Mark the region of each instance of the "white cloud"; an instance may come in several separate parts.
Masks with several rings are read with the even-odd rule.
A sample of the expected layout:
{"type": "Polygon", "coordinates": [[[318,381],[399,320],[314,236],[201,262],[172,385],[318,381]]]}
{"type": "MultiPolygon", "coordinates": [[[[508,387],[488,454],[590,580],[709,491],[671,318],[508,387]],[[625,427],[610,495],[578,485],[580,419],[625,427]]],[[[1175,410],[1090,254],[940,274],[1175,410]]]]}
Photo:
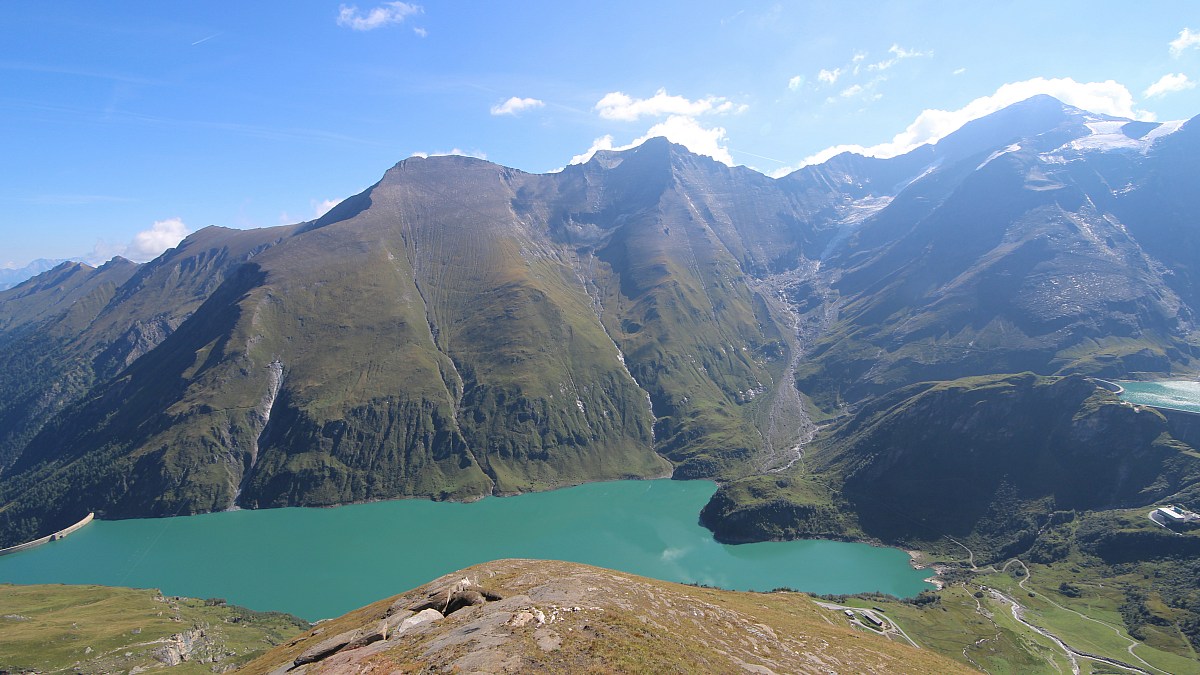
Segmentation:
{"type": "Polygon", "coordinates": [[[319,202],[312,200],[313,214],[314,219],[319,218],[329,212],[329,211],[343,200],[331,199],[326,199],[319,202]]]}
{"type": "Polygon", "coordinates": [[[1172,56],[1178,58],[1186,49],[1200,47],[1200,32],[1195,33],[1186,27],[1180,32],[1179,37],[1169,43],[1169,49],[1172,56]]]}
{"type": "Polygon", "coordinates": [[[788,84],[788,89],[793,91],[797,90],[804,85],[805,79],[802,75],[796,75],[789,79],[788,84]]]}
{"type": "Polygon", "coordinates": [[[126,249],[125,257],[137,262],[143,262],[153,259],[168,249],[177,245],[188,235],[188,227],[178,218],[172,218],[167,220],[157,221],[148,229],[137,233],[126,249]]]}
{"type": "MultiPolygon", "coordinates": [[[[664,137],[670,141],[684,146],[694,153],[709,156],[732,167],[733,160],[725,143],[727,139],[726,130],[722,127],[706,127],[695,118],[706,115],[740,114],[749,108],[744,104],[736,104],[724,97],[711,96],[693,101],[682,96],[668,94],[665,89],[659,89],[651,98],[635,99],[622,92],[607,93],[594,107],[600,117],[611,120],[635,121],[643,117],[667,117],[652,126],[645,134],[625,145],[616,145],[613,136],[609,134],[596,138],[586,152],[573,156],[569,164],[585,163],[599,150],[626,150],[637,146],[653,137],[664,137]]],[[[792,77],[789,86],[795,81],[797,87],[804,81],[792,77]]]]}
{"type": "Polygon", "coordinates": [[[842,89],[837,96],[831,96],[826,99],[827,104],[837,103],[839,99],[858,99],[862,101],[869,102],[875,101],[883,98],[883,95],[877,91],[877,87],[887,79],[884,75],[879,75],[861,84],[853,84],[842,89]]]}
{"type": "Polygon", "coordinates": [[[608,135],[595,139],[587,151],[573,157],[568,164],[578,164],[587,162],[598,150],[627,150],[638,146],[647,140],[657,137],[666,137],[669,141],[682,145],[694,153],[708,156],[731,167],[734,162],[725,143],[727,141],[726,130],[722,127],[707,128],[692,118],[682,115],[671,115],[664,121],[654,125],[643,135],[626,145],[615,146],[612,135],[608,135]]]}
{"type": "Polygon", "coordinates": [[[116,245],[100,240],[94,245],[93,249],[86,257],[88,264],[98,265],[108,261],[115,256],[121,256],[136,262],[145,262],[156,258],[165,251],[178,245],[189,233],[187,226],[178,217],[154,222],[151,227],[135,234],[131,241],[123,245],[116,245]]]}
{"type": "MultiPolygon", "coordinates": [[[[580,154],[573,156],[568,163],[569,165],[587,163],[597,151],[614,149],[614,140],[611,134],[594,139],[591,145],[587,150],[580,154]]],[[[631,145],[625,147],[633,147],[632,143],[631,145]]]]}
{"type": "Polygon", "coordinates": [[[502,103],[491,107],[490,111],[492,115],[515,115],[528,109],[544,107],[545,103],[541,100],[532,98],[520,98],[514,96],[502,103]]]}
{"type": "Polygon", "coordinates": [[[419,27],[414,27],[413,32],[420,37],[423,38],[427,37],[428,32],[425,28],[419,27]]]}
{"type": "Polygon", "coordinates": [[[425,158],[443,156],[463,156],[486,160],[488,155],[484,152],[479,150],[468,151],[455,147],[447,151],[440,151],[426,152],[420,151],[414,152],[409,156],[414,157],[425,158]]]}
{"type": "Polygon", "coordinates": [[[859,145],[840,145],[827,148],[806,158],[797,166],[781,168],[771,175],[784,175],[802,166],[821,163],[842,152],[850,152],[873,157],[894,157],[928,143],[935,143],[969,122],[1039,94],[1049,94],[1069,105],[1093,112],[1148,121],[1154,120],[1154,114],[1134,109],[1134,98],[1125,86],[1114,81],[1079,83],[1070,78],[1045,79],[1041,77],[1002,85],[994,94],[975,99],[962,108],[951,111],[932,109],[925,110],[903,131],[887,142],[867,147],[859,145]]]}
{"type": "Polygon", "coordinates": [[[956,69],[952,72],[952,75],[960,75],[966,72],[967,69],[965,67],[961,67],[956,69]]]}
{"type": "Polygon", "coordinates": [[[817,77],[819,81],[830,85],[835,84],[842,72],[841,68],[836,68],[832,70],[828,70],[824,69],[820,70],[817,77]]]}
{"type": "Polygon", "coordinates": [[[724,97],[708,97],[701,99],[691,100],[681,96],[667,94],[666,89],[659,89],[652,97],[645,99],[635,99],[622,92],[610,92],[595,104],[594,108],[602,118],[611,120],[634,121],[642,117],[660,117],[666,115],[681,115],[691,117],[708,114],[740,113],[747,109],[746,105],[736,105],[724,97]]]}
{"type": "Polygon", "coordinates": [[[1186,74],[1180,73],[1174,74],[1167,74],[1163,76],[1157,81],[1149,86],[1143,93],[1144,98],[1161,97],[1169,93],[1178,92],[1194,88],[1196,83],[1190,80],[1186,74]]]}
{"type": "Polygon", "coordinates": [[[645,135],[634,141],[633,145],[639,145],[646,140],[660,136],[688,148],[692,152],[710,157],[731,167],[734,163],[728,148],[723,144],[727,140],[726,131],[723,127],[706,128],[693,119],[682,116],[674,115],[650,128],[645,135]]]}
{"type": "Polygon", "coordinates": [[[404,2],[386,2],[363,14],[356,5],[340,5],[337,20],[337,25],[350,28],[359,31],[367,31],[393,24],[402,23],[407,17],[424,11],[421,6],[404,2]]]}
{"type": "Polygon", "coordinates": [[[840,96],[844,98],[849,98],[854,96],[860,93],[864,90],[863,86],[856,84],[845,89],[840,92],[840,96]]]}
{"type": "Polygon", "coordinates": [[[901,47],[897,44],[893,44],[888,50],[893,56],[886,60],[868,65],[868,70],[876,71],[889,69],[901,60],[912,58],[932,56],[932,52],[911,51],[901,47]]]}

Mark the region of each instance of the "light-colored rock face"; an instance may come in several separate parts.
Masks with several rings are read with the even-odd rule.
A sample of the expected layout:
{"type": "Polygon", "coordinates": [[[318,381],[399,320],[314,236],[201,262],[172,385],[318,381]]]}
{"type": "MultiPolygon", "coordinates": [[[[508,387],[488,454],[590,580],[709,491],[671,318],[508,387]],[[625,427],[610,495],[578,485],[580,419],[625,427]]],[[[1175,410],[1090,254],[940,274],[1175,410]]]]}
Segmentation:
{"type": "Polygon", "coordinates": [[[930,653],[859,632],[830,621],[805,595],[739,593],[673,584],[576,564],[550,561],[510,560],[484,564],[450,575],[398,597],[385,600],[324,624],[309,636],[279,648],[243,669],[244,673],[389,673],[409,668],[426,672],[500,673],[601,671],[606,672],[890,673],[969,672],[965,667],[930,653]],[[343,640],[342,646],[319,659],[294,668],[298,654],[312,652],[318,645],[343,640]],[[387,638],[356,646],[350,638],[368,629],[374,635],[382,626],[387,638]],[[451,599],[467,593],[479,594],[483,603],[454,605],[451,599]],[[444,615],[433,606],[439,605],[454,608],[444,615]]]}
{"type": "Polygon", "coordinates": [[[391,636],[398,637],[403,635],[416,626],[444,618],[442,614],[433,608],[425,609],[403,620],[391,636]]]}

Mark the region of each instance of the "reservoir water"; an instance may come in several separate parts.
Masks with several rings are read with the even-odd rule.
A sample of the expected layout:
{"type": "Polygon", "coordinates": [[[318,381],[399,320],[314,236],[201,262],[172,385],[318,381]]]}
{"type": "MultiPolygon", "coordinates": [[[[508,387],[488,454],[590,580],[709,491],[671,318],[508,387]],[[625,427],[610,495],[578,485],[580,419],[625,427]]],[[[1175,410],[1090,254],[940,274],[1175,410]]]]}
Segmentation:
{"type": "Polygon", "coordinates": [[[716,489],[712,482],[656,480],[595,483],[555,491],[461,503],[402,500],[323,508],[291,508],[227,512],[187,517],[94,522],[66,539],[0,558],[0,582],[95,584],[158,588],[170,596],[217,597],[255,609],[287,611],[309,620],[333,617],[374,601],[407,590],[462,567],[499,558],[542,558],[582,562],[666,580],[712,585],[728,589],[765,591],[783,586],[816,593],[849,593],[875,591],[908,597],[932,586],[922,580],[931,573],[913,569],[905,551],[844,542],[802,541],[728,545],[717,543],[697,521],[699,511],[716,489]]]}
{"type": "Polygon", "coordinates": [[[1144,382],[1128,381],[1117,382],[1126,390],[1121,394],[1121,399],[1133,403],[1165,408],[1170,408],[1200,413],[1200,381],[1179,380],[1175,381],[1144,382]]]}

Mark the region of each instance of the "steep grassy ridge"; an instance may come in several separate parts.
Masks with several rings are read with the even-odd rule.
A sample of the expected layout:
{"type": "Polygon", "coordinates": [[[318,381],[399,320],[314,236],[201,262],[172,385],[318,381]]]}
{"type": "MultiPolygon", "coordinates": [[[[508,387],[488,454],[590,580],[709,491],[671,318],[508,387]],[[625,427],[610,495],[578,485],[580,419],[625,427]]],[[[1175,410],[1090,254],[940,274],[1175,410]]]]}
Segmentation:
{"type": "MultiPolygon", "coordinates": [[[[772,319],[739,280],[739,266],[690,206],[685,188],[676,186],[652,197],[657,220],[627,219],[581,251],[547,237],[552,209],[538,214],[516,209],[522,194],[547,190],[554,178],[501,169],[476,159],[441,158],[402,162],[337,217],[288,230],[239,266],[226,268],[202,305],[118,376],[98,386],[29,444],[2,488],[6,503],[0,512],[15,540],[83,510],[97,509],[106,517],[191,513],[244,505],[324,504],[412,495],[452,499],[548,488],[591,480],[662,475],[671,469],[655,450],[681,462],[683,476],[744,472],[760,441],[747,402],[774,389],[768,361],[754,349],[779,337],[772,319]]],[[[203,269],[230,257],[224,248],[202,248],[220,232],[205,231],[134,278],[116,297],[136,308],[152,305],[147,278],[203,269]],[[188,265],[166,263],[189,252],[188,265]]],[[[683,155],[671,145],[654,144],[654,166],[631,165],[630,190],[645,176],[667,177],[683,155]]]]}

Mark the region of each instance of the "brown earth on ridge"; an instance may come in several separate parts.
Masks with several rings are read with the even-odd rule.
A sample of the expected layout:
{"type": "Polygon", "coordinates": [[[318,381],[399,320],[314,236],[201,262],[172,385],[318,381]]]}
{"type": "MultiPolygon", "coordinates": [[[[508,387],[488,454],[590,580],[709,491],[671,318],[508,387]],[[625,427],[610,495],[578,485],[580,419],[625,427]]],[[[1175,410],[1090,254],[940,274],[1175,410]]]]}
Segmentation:
{"type": "Polygon", "coordinates": [[[975,671],[933,653],[849,627],[841,614],[819,608],[808,596],[796,593],[748,593],[687,586],[574,563],[533,560],[502,560],[477,565],[442,577],[426,585],[317,625],[313,630],[248,664],[240,673],[473,673],[559,672],[590,673],[954,673],[975,671]],[[451,607],[444,617],[436,610],[451,607]]]}

